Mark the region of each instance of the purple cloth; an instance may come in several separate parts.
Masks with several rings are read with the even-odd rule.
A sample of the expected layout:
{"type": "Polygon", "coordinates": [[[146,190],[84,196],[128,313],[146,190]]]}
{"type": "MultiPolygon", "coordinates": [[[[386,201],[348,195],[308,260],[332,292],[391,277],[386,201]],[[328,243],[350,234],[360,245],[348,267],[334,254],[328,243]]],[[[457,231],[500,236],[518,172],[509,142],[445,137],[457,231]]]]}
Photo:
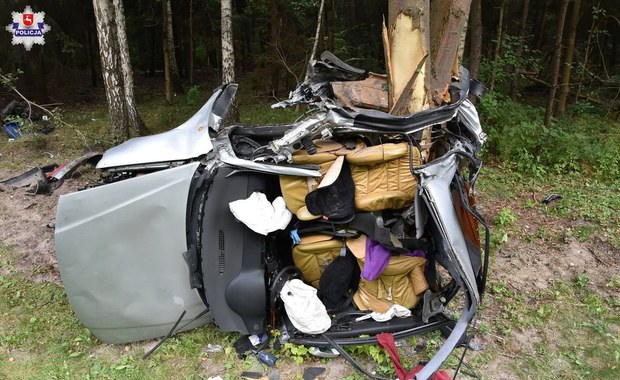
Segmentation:
{"type": "MultiPolygon", "coordinates": [[[[373,281],[378,278],[388,265],[391,254],[391,251],[384,247],[379,243],[367,237],[366,242],[365,261],[364,266],[361,272],[361,277],[368,281],[373,281]]],[[[418,249],[402,254],[408,256],[426,258],[426,253],[422,250],[418,249]]]]}
{"type": "Polygon", "coordinates": [[[422,250],[418,249],[415,250],[404,253],[402,254],[404,255],[414,257],[418,257],[426,259],[426,252],[422,250]]]}
{"type": "Polygon", "coordinates": [[[366,242],[365,263],[360,276],[367,281],[375,281],[388,265],[391,252],[377,242],[367,237],[366,242]]]}

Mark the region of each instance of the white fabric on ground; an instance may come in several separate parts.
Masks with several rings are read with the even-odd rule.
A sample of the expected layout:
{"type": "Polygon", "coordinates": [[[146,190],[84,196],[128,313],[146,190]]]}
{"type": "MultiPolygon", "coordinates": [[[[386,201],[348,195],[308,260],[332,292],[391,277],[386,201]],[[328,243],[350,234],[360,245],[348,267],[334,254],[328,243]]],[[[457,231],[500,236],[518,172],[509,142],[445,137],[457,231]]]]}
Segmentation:
{"type": "Polygon", "coordinates": [[[249,228],[255,232],[264,235],[277,230],[286,228],[292,217],[291,213],[286,207],[284,200],[281,196],[277,197],[272,203],[267,200],[265,194],[258,192],[254,192],[246,199],[234,201],[229,203],[229,207],[236,219],[243,223],[249,228]]]}
{"type": "Polygon", "coordinates": [[[292,323],[299,331],[309,334],[319,334],[328,330],[331,325],[331,320],[324,305],[317,296],[317,290],[298,279],[293,279],[286,282],[280,292],[281,299],[284,303],[287,314],[292,323]]]}

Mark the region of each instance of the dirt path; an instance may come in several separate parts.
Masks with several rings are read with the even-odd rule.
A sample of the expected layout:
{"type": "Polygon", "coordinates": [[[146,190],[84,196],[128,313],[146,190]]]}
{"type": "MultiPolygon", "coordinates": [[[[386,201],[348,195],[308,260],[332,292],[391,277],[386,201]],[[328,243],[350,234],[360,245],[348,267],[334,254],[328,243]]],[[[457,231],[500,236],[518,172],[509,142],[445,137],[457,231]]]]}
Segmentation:
{"type": "MultiPolygon", "coordinates": [[[[18,257],[13,262],[15,269],[27,277],[39,281],[48,281],[54,283],[60,283],[55,254],[54,239],[55,214],[58,198],[63,194],[72,193],[85,184],[79,179],[68,179],[51,195],[34,195],[27,193],[25,188],[13,188],[0,184],[0,242],[11,248],[18,257]]],[[[0,179],[6,179],[20,173],[11,173],[0,170],[0,179]]],[[[0,272],[7,269],[0,267],[0,272]]]]}

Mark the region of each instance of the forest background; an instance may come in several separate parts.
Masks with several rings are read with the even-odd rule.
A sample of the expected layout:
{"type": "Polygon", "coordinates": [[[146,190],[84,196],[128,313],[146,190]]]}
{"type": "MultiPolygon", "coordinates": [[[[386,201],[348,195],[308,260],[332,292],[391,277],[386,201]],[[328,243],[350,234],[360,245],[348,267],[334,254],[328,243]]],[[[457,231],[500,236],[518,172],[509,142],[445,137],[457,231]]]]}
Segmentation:
{"type": "MultiPolygon", "coordinates": [[[[620,117],[620,3],[612,0],[582,0],[508,1],[473,0],[461,62],[492,91],[481,107],[490,140],[486,150],[491,157],[513,162],[526,171],[592,171],[605,176],[620,176],[618,133],[612,123],[620,117]],[[576,114],[586,117],[587,130],[569,118],[576,114]],[[540,107],[547,109],[540,118],[540,107]]],[[[385,72],[384,51],[381,37],[382,23],[387,14],[387,2],[365,0],[325,1],[319,39],[315,39],[319,1],[269,0],[233,0],[232,17],[235,80],[241,83],[241,104],[273,103],[283,98],[302,80],[315,40],[318,52],[328,49],[350,64],[381,73],[385,72]]],[[[173,98],[196,103],[203,101],[222,80],[221,6],[219,1],[173,0],[139,0],[124,3],[124,15],[128,48],[139,105],[163,93],[169,105],[173,98]]],[[[64,108],[101,102],[104,88],[97,35],[97,22],[91,1],[30,1],[33,11],[45,11],[45,22],[53,28],[45,36],[45,45],[34,45],[31,51],[10,44],[12,34],[0,32],[0,71],[6,89],[0,93],[0,107],[16,96],[6,85],[13,86],[29,99],[41,104],[60,103],[64,108]]],[[[1,1],[0,12],[9,24],[11,11],[22,11],[23,1],[1,1]]],[[[120,138],[95,131],[105,148],[120,138]]],[[[154,121],[150,129],[175,127],[154,121]]],[[[142,111],[143,118],[150,119],[148,112],[142,111]]],[[[250,124],[259,120],[243,120],[250,124]]]]}

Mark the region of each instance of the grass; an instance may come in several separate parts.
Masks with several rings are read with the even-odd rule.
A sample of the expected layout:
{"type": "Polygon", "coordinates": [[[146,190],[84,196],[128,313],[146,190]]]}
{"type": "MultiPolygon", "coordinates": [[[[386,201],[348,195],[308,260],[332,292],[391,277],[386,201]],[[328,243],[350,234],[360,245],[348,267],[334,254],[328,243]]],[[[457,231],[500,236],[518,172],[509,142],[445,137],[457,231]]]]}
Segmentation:
{"type": "MultiPolygon", "coordinates": [[[[562,232],[577,236],[582,241],[590,239],[596,236],[612,244],[616,249],[620,249],[620,181],[613,180],[606,182],[600,180],[561,175],[549,175],[543,180],[532,178],[508,167],[502,166],[484,168],[477,186],[480,195],[484,198],[498,198],[507,200],[523,209],[540,209],[547,216],[552,219],[565,219],[576,223],[576,228],[562,232]],[[561,198],[547,205],[542,204],[543,199],[553,193],[559,194],[561,198]]],[[[519,228],[519,223],[515,227],[516,210],[505,206],[498,214],[492,216],[495,223],[494,233],[500,232],[505,233],[511,227],[519,228]]],[[[539,225],[540,233],[546,234],[545,226],[539,225]]]]}
{"type": "Polygon", "coordinates": [[[531,349],[522,348],[512,359],[510,366],[520,378],[550,378],[554,375],[569,379],[616,379],[620,373],[620,338],[618,334],[620,303],[615,299],[601,295],[584,280],[577,279],[573,282],[561,282],[550,288],[525,296],[507,288],[505,283],[491,283],[489,294],[492,302],[503,310],[490,328],[494,333],[507,337],[511,335],[512,329],[517,329],[521,332],[534,332],[530,337],[531,349]]]}
{"type": "MultiPolygon", "coordinates": [[[[516,247],[559,247],[559,252],[550,251],[518,252],[521,260],[532,261],[524,266],[536,266],[537,256],[562,254],[573,239],[592,247],[606,247],[601,242],[609,243],[611,252],[620,250],[620,194],[617,181],[606,182],[583,178],[577,182],[573,176],[553,175],[537,180],[505,167],[488,167],[483,171],[478,187],[479,194],[486,200],[493,200],[494,208],[482,211],[493,224],[492,237],[491,273],[479,334],[497,342],[497,352],[489,359],[509,362],[504,367],[520,379],[547,379],[559,377],[569,379],[616,379],[620,377],[620,303],[618,296],[620,270],[602,267],[600,272],[590,268],[579,268],[584,271],[573,277],[554,278],[551,286],[538,289],[533,286],[524,289],[512,283],[510,277],[502,279],[493,271],[494,263],[505,259],[497,254],[503,250],[510,250],[509,242],[525,242],[516,247]],[[562,198],[545,205],[540,201],[551,193],[561,194],[562,198]]],[[[541,274],[530,270],[529,275],[534,282],[541,274]]],[[[479,364],[482,375],[489,357],[479,364]]]]}
{"type": "Polygon", "coordinates": [[[102,344],[83,327],[72,312],[62,287],[47,283],[35,283],[15,275],[2,275],[0,279],[0,308],[2,321],[0,325],[0,378],[5,379],[165,379],[198,379],[225,373],[228,379],[238,378],[239,373],[248,367],[247,363],[238,359],[232,345],[236,334],[222,334],[213,326],[207,326],[178,336],[169,340],[148,359],[143,360],[142,355],[152,346],[152,342],[121,345],[102,344]],[[223,351],[215,353],[206,353],[202,350],[211,342],[223,346],[223,351]],[[212,367],[203,367],[202,363],[217,363],[212,367]]]}

